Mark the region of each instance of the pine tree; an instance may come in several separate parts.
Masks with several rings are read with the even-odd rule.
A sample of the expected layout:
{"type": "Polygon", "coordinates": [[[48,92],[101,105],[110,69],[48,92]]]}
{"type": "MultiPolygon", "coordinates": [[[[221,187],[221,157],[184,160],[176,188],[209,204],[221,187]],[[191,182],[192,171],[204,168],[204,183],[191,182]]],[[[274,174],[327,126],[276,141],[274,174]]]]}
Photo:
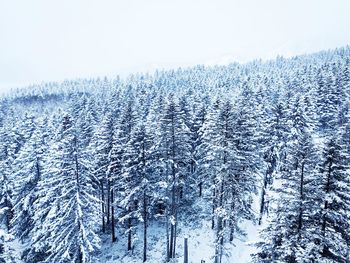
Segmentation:
{"type": "Polygon", "coordinates": [[[201,152],[206,154],[200,159],[200,171],[202,176],[209,178],[206,180],[213,192],[212,197],[213,202],[212,213],[212,228],[215,228],[216,237],[215,242],[215,262],[221,262],[224,255],[223,250],[224,249],[225,237],[231,225],[230,216],[234,215],[232,210],[233,204],[232,187],[237,186],[232,184],[234,177],[232,167],[234,156],[233,157],[234,141],[234,114],[232,104],[228,101],[222,104],[218,99],[212,107],[208,114],[202,130],[202,134],[203,144],[200,148],[201,152]]]}
{"type": "Polygon", "coordinates": [[[192,127],[191,140],[191,172],[193,173],[193,177],[194,182],[198,188],[198,196],[201,197],[203,196],[203,191],[205,176],[202,172],[200,167],[200,163],[202,159],[204,154],[202,151],[203,139],[202,135],[203,131],[203,127],[206,119],[207,110],[205,105],[200,105],[198,109],[194,109],[194,122],[192,127]]]}
{"type": "Polygon", "coordinates": [[[337,116],[341,106],[343,98],[345,98],[343,89],[339,82],[330,69],[331,65],[326,64],[323,70],[320,70],[317,76],[318,92],[318,98],[317,103],[319,119],[319,126],[322,132],[328,133],[332,131],[336,124],[337,116]]]}
{"type": "Polygon", "coordinates": [[[113,119],[111,113],[107,113],[102,120],[100,125],[97,128],[94,134],[88,149],[90,158],[92,163],[92,171],[95,177],[99,182],[99,193],[101,205],[101,227],[103,234],[106,230],[106,196],[108,195],[107,191],[106,193],[108,168],[110,163],[110,153],[112,149],[113,141],[113,119]]]}
{"type": "Polygon", "coordinates": [[[167,233],[167,259],[175,258],[178,219],[180,196],[181,188],[187,176],[187,169],[189,162],[190,153],[189,134],[189,130],[184,122],[184,118],[177,103],[176,102],[173,94],[170,94],[167,99],[166,105],[161,117],[161,135],[159,150],[163,159],[165,170],[163,175],[167,184],[167,195],[168,201],[166,214],[167,216],[167,223],[166,227],[167,233]],[[170,237],[168,232],[169,226],[170,222],[170,237]]]}
{"type": "Polygon", "coordinates": [[[258,251],[254,258],[256,262],[273,262],[277,261],[290,262],[313,262],[317,256],[317,247],[314,243],[314,236],[318,234],[315,220],[320,216],[319,211],[320,203],[317,199],[318,194],[317,187],[319,180],[316,171],[317,156],[310,133],[307,120],[304,113],[300,98],[296,98],[291,109],[289,127],[290,131],[285,151],[285,157],[273,188],[274,194],[274,198],[272,198],[271,213],[267,221],[267,226],[262,230],[261,235],[262,241],[257,244],[258,251]]]}
{"type": "Polygon", "coordinates": [[[271,192],[271,188],[277,173],[278,173],[285,160],[286,153],[285,152],[289,127],[287,123],[289,116],[289,111],[288,106],[285,101],[277,97],[277,98],[267,103],[266,108],[266,112],[262,115],[266,117],[261,122],[260,136],[258,138],[261,149],[264,167],[262,171],[263,176],[262,181],[262,185],[260,203],[259,219],[258,224],[262,223],[263,216],[269,214],[269,208],[271,192]]]}
{"type": "MultiPolygon", "coordinates": [[[[346,145],[342,144],[343,139],[341,136],[340,139],[332,139],[326,144],[323,153],[323,162],[320,168],[322,179],[321,189],[322,193],[322,209],[320,226],[322,231],[316,241],[319,245],[321,250],[321,257],[320,262],[327,262],[331,261],[340,262],[347,262],[349,249],[349,234],[348,230],[350,226],[350,220],[348,212],[350,208],[350,198],[348,193],[350,192],[349,167],[348,163],[346,161],[349,157],[349,152],[346,151],[346,145]]],[[[344,137],[347,139],[348,134],[344,137]]]]}
{"type": "Polygon", "coordinates": [[[240,227],[241,220],[253,220],[255,216],[252,210],[253,197],[256,193],[257,188],[258,160],[258,151],[256,138],[256,118],[254,114],[254,108],[250,101],[250,96],[244,95],[237,102],[234,109],[234,121],[232,129],[233,143],[231,152],[229,153],[232,159],[229,170],[228,184],[231,192],[229,196],[231,205],[228,223],[230,229],[229,240],[231,243],[234,239],[234,233],[238,236],[244,235],[244,234],[240,227]]]}
{"type": "MultiPolygon", "coordinates": [[[[126,103],[125,107],[121,112],[120,119],[116,122],[114,144],[112,148],[110,168],[111,192],[111,200],[112,208],[113,210],[114,203],[119,203],[124,197],[129,195],[132,190],[132,186],[134,178],[134,174],[130,173],[124,173],[124,171],[128,169],[131,161],[126,153],[126,149],[132,137],[131,137],[136,124],[138,121],[138,117],[135,110],[135,107],[132,101],[133,95],[127,95],[131,97],[126,103]],[[115,202],[114,198],[118,193],[118,200],[115,202]]],[[[134,222],[134,218],[129,216],[126,220],[127,222],[127,231],[128,236],[127,243],[127,248],[130,252],[133,248],[134,222]]],[[[135,204],[129,204],[124,208],[123,214],[134,214],[135,204]]],[[[119,219],[123,224],[123,216],[119,219]]],[[[129,92],[133,92],[130,89],[129,92]]]]}
{"type": "Polygon", "coordinates": [[[127,190],[125,196],[121,202],[122,207],[128,208],[129,206],[133,206],[131,213],[127,213],[124,217],[119,220],[123,221],[131,218],[143,223],[143,262],[147,261],[147,236],[148,220],[151,206],[154,201],[153,194],[156,190],[154,185],[156,181],[152,177],[154,170],[153,164],[154,154],[153,138],[144,124],[140,123],[133,131],[130,140],[126,146],[125,155],[127,160],[126,167],[124,171],[124,178],[131,178],[131,180],[126,180],[125,185],[127,190]]]}
{"type": "MultiPolygon", "coordinates": [[[[125,149],[123,148],[125,147],[121,131],[117,120],[117,126],[115,125],[113,129],[113,134],[112,147],[109,154],[109,165],[106,173],[107,181],[107,186],[106,191],[107,195],[106,210],[106,215],[107,219],[106,223],[111,229],[111,234],[112,242],[115,242],[117,240],[115,230],[116,223],[115,216],[115,208],[119,203],[122,198],[121,196],[123,191],[125,190],[123,183],[122,176],[124,165],[123,165],[125,149]]],[[[128,236],[128,245],[131,251],[131,233],[129,238],[128,236]]]]}
{"type": "Polygon", "coordinates": [[[10,222],[12,218],[12,203],[13,205],[12,194],[13,182],[11,181],[10,174],[11,170],[10,169],[10,163],[8,150],[8,146],[9,136],[6,131],[4,127],[1,127],[0,132],[1,143],[0,146],[0,177],[1,181],[0,190],[0,227],[7,233],[10,227],[10,222]]]}
{"type": "Polygon", "coordinates": [[[43,177],[39,184],[39,196],[34,205],[37,212],[35,216],[34,239],[34,245],[39,251],[48,248],[48,256],[44,262],[94,262],[95,254],[99,247],[100,240],[97,234],[97,229],[99,214],[99,201],[97,197],[96,188],[93,184],[96,180],[92,176],[87,169],[87,165],[84,161],[84,152],[77,147],[79,138],[75,132],[70,115],[65,115],[63,121],[57,141],[51,148],[46,161],[48,165],[45,169],[43,177]]]}
{"type": "MultiPolygon", "coordinates": [[[[14,205],[13,209],[14,217],[11,222],[12,226],[11,232],[22,239],[26,238],[33,227],[33,217],[35,212],[34,209],[33,204],[37,198],[36,191],[37,193],[37,186],[43,172],[43,154],[47,147],[47,143],[46,140],[48,135],[44,131],[44,127],[46,120],[41,120],[33,133],[21,149],[13,164],[14,169],[14,194],[13,192],[14,205]]],[[[33,127],[29,130],[34,130],[34,123],[31,123],[33,127]]]]}

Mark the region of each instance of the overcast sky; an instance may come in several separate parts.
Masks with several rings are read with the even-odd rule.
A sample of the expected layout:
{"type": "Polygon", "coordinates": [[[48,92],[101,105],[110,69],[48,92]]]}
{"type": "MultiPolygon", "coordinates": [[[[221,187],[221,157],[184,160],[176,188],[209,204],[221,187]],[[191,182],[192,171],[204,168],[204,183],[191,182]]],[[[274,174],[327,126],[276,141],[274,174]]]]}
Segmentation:
{"type": "Polygon", "coordinates": [[[120,74],[124,75],[131,72],[146,71],[162,68],[203,64],[227,63],[233,61],[244,62],[257,58],[273,58],[279,55],[288,56],[344,46],[350,43],[350,0],[109,0],[0,0],[0,90],[12,87],[53,80],[59,81],[68,78],[99,76],[120,74]]]}

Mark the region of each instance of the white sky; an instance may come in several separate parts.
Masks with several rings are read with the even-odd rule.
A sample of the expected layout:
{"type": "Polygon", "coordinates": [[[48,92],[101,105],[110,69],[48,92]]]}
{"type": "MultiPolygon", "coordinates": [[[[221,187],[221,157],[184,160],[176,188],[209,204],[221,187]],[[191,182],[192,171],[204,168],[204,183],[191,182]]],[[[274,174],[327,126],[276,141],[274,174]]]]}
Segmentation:
{"type": "Polygon", "coordinates": [[[257,58],[273,58],[279,55],[289,56],[343,46],[350,43],[350,0],[344,0],[21,0],[0,0],[0,91],[8,88],[46,81],[70,78],[125,74],[133,72],[192,65],[200,63],[204,64],[225,63],[233,61],[243,62],[257,58]]]}

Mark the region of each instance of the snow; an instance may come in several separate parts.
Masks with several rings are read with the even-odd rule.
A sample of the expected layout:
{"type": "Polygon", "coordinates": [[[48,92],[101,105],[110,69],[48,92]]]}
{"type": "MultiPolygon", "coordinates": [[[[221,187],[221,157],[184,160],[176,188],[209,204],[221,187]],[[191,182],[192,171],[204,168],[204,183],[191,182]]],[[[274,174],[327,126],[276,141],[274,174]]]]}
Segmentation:
{"type": "MultiPolygon", "coordinates": [[[[117,229],[117,242],[113,244],[110,240],[110,235],[104,235],[102,239],[103,245],[101,251],[101,255],[100,262],[111,263],[118,262],[122,263],[137,262],[142,262],[142,246],[143,248],[142,239],[142,228],[140,227],[138,228],[140,237],[135,243],[135,250],[131,252],[127,252],[127,237],[123,230],[117,229]]],[[[154,223],[149,226],[148,243],[148,262],[158,262],[165,259],[165,249],[162,248],[166,245],[161,243],[166,239],[165,230],[163,225],[158,223],[154,223]]]]}
{"type": "Polygon", "coordinates": [[[22,260],[20,260],[19,255],[21,255],[23,250],[24,250],[24,245],[17,239],[12,235],[7,233],[8,232],[1,228],[1,225],[0,227],[0,245],[3,241],[4,243],[4,253],[2,256],[5,260],[5,262],[9,261],[11,262],[18,263],[22,263],[22,260]]]}
{"type": "MultiPolygon", "coordinates": [[[[191,220],[184,226],[184,220],[179,219],[176,251],[177,259],[171,262],[183,262],[184,238],[188,237],[188,243],[189,263],[199,263],[202,259],[207,263],[212,262],[215,251],[214,243],[215,237],[215,232],[211,228],[211,221],[209,217],[195,222],[191,220]]],[[[114,244],[110,242],[110,235],[106,235],[102,238],[103,242],[101,253],[100,262],[110,263],[114,262],[127,263],[133,263],[142,262],[143,242],[142,225],[140,224],[138,228],[139,237],[135,244],[134,252],[126,253],[127,242],[127,238],[122,230],[117,231],[118,241],[114,244]]],[[[244,221],[241,228],[247,233],[246,237],[234,240],[233,244],[230,244],[225,247],[225,250],[229,256],[223,257],[222,263],[246,263],[251,261],[251,254],[255,252],[253,244],[258,239],[258,226],[251,221],[244,221]]],[[[165,262],[166,256],[166,238],[165,219],[162,223],[151,223],[148,229],[148,241],[147,262],[165,262]]],[[[204,210],[205,202],[200,201],[193,205],[198,209],[204,210]]]]}

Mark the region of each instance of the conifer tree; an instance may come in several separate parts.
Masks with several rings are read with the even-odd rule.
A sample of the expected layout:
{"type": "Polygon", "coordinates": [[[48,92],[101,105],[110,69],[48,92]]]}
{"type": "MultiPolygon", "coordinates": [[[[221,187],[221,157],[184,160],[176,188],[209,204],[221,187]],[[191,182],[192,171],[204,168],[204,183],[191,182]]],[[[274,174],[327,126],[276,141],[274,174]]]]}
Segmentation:
{"type": "Polygon", "coordinates": [[[90,173],[84,160],[84,152],[79,149],[77,140],[80,139],[75,132],[70,115],[65,115],[62,122],[56,143],[51,148],[46,161],[48,165],[42,179],[39,184],[39,195],[38,199],[35,203],[35,207],[38,212],[34,217],[35,221],[34,247],[38,250],[48,249],[49,254],[44,262],[93,262],[100,245],[100,239],[97,234],[97,230],[99,214],[99,201],[94,184],[96,181],[90,173]]]}
{"type": "Polygon", "coordinates": [[[346,145],[343,144],[343,138],[347,139],[348,134],[338,139],[332,139],[325,145],[323,153],[323,162],[320,166],[320,170],[322,178],[322,182],[321,187],[322,195],[321,199],[322,203],[321,220],[320,225],[321,229],[320,236],[315,240],[320,247],[321,262],[335,261],[336,262],[347,262],[349,255],[349,235],[350,219],[348,211],[350,210],[350,198],[348,194],[350,190],[349,167],[348,163],[345,161],[349,159],[349,152],[346,151],[346,145]]]}
{"type": "Polygon", "coordinates": [[[161,154],[162,155],[165,169],[165,182],[167,182],[168,192],[167,217],[167,234],[170,223],[170,235],[167,235],[167,259],[175,258],[177,231],[180,195],[180,191],[182,183],[181,181],[186,179],[186,172],[189,162],[190,153],[189,132],[179,107],[175,100],[174,95],[170,94],[167,99],[167,102],[161,118],[161,140],[159,145],[161,154]]]}
{"type": "MultiPolygon", "coordinates": [[[[14,185],[13,192],[14,205],[13,209],[14,217],[12,220],[12,227],[11,232],[22,239],[26,238],[33,227],[33,217],[35,212],[33,205],[38,196],[36,195],[38,182],[40,181],[43,171],[43,156],[47,146],[47,138],[48,136],[44,129],[44,127],[46,120],[41,120],[38,124],[34,132],[21,149],[13,164],[14,168],[14,185]]],[[[34,130],[34,123],[31,123],[33,127],[29,130],[34,130]]]]}
{"type": "Polygon", "coordinates": [[[296,97],[290,115],[288,140],[285,150],[285,157],[273,188],[274,196],[271,200],[272,204],[272,211],[261,234],[262,241],[258,243],[258,251],[254,258],[256,262],[272,262],[276,261],[291,262],[299,262],[303,259],[307,262],[312,262],[317,256],[317,248],[314,243],[314,237],[317,233],[316,221],[320,214],[320,201],[317,199],[320,193],[317,191],[317,187],[320,182],[316,171],[317,157],[315,148],[312,141],[311,135],[300,98],[296,97]]]}
{"type": "Polygon", "coordinates": [[[151,135],[144,124],[137,125],[131,135],[130,141],[128,143],[125,150],[125,156],[128,161],[125,166],[124,173],[124,178],[131,178],[131,180],[127,180],[125,186],[128,190],[121,202],[122,207],[126,207],[133,206],[133,209],[122,218],[119,220],[135,219],[139,222],[143,222],[143,262],[147,261],[147,236],[148,220],[150,216],[150,209],[154,201],[153,194],[156,190],[154,185],[156,181],[153,174],[154,170],[153,164],[154,152],[153,139],[151,135]]]}
{"type": "Polygon", "coordinates": [[[0,185],[0,228],[4,230],[6,234],[10,228],[10,222],[12,218],[12,208],[13,202],[12,198],[13,182],[10,177],[10,170],[11,172],[10,165],[10,159],[8,151],[8,146],[9,136],[4,127],[0,127],[0,137],[1,141],[0,148],[0,178],[2,183],[0,185]]]}
{"type": "Polygon", "coordinates": [[[113,143],[113,121],[111,113],[107,113],[102,120],[100,124],[96,129],[88,149],[90,158],[92,163],[92,171],[95,177],[99,182],[99,194],[101,202],[101,227],[103,234],[106,230],[106,196],[108,195],[107,191],[106,193],[108,168],[110,164],[110,154],[112,149],[113,143]]]}

